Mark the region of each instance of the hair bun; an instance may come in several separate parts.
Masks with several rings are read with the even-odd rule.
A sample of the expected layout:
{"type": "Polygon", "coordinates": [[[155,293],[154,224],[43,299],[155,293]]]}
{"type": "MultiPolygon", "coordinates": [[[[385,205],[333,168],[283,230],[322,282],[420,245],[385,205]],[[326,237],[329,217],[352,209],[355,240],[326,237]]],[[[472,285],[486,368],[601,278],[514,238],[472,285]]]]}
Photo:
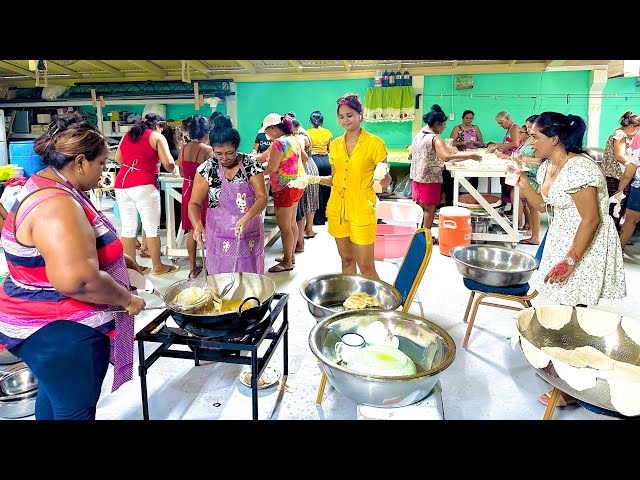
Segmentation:
{"type": "Polygon", "coordinates": [[[435,112],[442,112],[444,113],[442,109],[438,104],[434,104],[433,106],[432,104],[431,110],[435,112]]]}
{"type": "Polygon", "coordinates": [[[232,122],[231,118],[227,115],[219,115],[214,119],[213,124],[213,128],[231,128],[232,126],[232,122]]]}

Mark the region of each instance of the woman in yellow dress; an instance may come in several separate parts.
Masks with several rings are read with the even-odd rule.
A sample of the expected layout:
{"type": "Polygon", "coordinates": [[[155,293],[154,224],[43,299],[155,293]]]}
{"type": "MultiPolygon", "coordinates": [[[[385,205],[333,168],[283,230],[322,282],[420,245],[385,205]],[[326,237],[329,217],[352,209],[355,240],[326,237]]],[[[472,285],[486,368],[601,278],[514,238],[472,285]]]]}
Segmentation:
{"type": "Polygon", "coordinates": [[[337,113],[339,124],[345,129],[345,133],[331,142],[329,153],[329,161],[331,165],[331,175],[321,177],[320,184],[332,187],[326,210],[329,234],[335,238],[342,263],[342,272],[346,274],[361,274],[379,280],[374,261],[374,248],[377,221],[375,211],[377,198],[373,188],[375,171],[383,189],[392,182],[386,162],[387,150],[385,143],[381,138],[366,131],[361,126],[363,106],[356,94],[344,94],[337,102],[337,113]],[[384,162],[382,167],[377,166],[384,162]]]}

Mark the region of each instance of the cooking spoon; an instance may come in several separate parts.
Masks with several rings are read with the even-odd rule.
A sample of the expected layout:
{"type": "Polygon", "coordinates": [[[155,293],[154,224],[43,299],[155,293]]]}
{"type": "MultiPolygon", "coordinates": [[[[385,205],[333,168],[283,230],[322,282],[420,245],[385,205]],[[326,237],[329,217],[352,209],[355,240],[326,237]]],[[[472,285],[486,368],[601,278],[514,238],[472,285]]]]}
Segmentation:
{"type": "Polygon", "coordinates": [[[222,299],[230,290],[233,286],[235,282],[235,274],[237,261],[239,253],[239,249],[240,237],[239,233],[237,233],[237,238],[235,248],[235,252],[233,265],[232,270],[232,277],[231,282],[227,284],[219,295],[219,298],[222,299]]]}

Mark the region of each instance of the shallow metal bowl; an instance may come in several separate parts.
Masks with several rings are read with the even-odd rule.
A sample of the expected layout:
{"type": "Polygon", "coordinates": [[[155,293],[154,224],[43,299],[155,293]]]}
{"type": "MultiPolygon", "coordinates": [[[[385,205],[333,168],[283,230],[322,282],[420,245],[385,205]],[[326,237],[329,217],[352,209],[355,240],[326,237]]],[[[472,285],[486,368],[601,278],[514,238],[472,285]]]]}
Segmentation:
{"type": "Polygon", "coordinates": [[[533,273],[539,267],[539,261],[532,255],[509,248],[491,245],[468,245],[455,247],[450,250],[450,255],[454,260],[459,273],[464,277],[485,284],[500,287],[523,284],[529,281],[533,273]]]}
{"type": "Polygon", "coordinates": [[[38,385],[38,381],[24,362],[20,362],[5,369],[0,371],[0,396],[8,396],[15,395],[37,389],[38,385]]]}
{"type": "Polygon", "coordinates": [[[444,329],[421,317],[400,311],[376,310],[357,310],[341,312],[320,320],[312,329],[309,335],[309,346],[319,362],[320,367],[326,374],[330,383],[341,393],[359,404],[381,407],[399,407],[416,403],[429,395],[439,378],[440,373],[450,366],[455,357],[456,348],[453,339],[444,329]],[[335,352],[335,345],[344,333],[357,331],[359,327],[365,328],[376,320],[381,321],[399,340],[399,349],[412,359],[416,366],[417,371],[415,375],[387,376],[369,375],[351,370],[342,364],[338,363],[335,352]]]}
{"type": "Polygon", "coordinates": [[[37,389],[15,395],[7,396],[0,396],[0,418],[6,418],[11,419],[20,418],[32,415],[35,413],[35,405],[38,389],[37,389]]]}
{"type": "MultiPolygon", "coordinates": [[[[511,336],[513,347],[518,342],[523,351],[522,339],[526,340],[537,349],[544,347],[557,347],[570,350],[580,347],[590,346],[598,350],[613,360],[640,367],[640,345],[627,334],[619,323],[614,333],[602,336],[589,335],[580,325],[578,318],[579,312],[593,309],[557,305],[544,305],[537,307],[531,307],[517,312],[514,316],[513,330],[511,336]],[[544,315],[570,315],[570,320],[559,329],[547,328],[539,322],[541,317],[545,324],[544,315]]],[[[586,403],[629,416],[640,415],[640,405],[634,407],[636,412],[619,412],[612,403],[609,382],[603,378],[598,377],[593,387],[576,390],[558,375],[553,363],[558,364],[559,360],[553,358],[545,367],[538,367],[525,355],[528,362],[541,377],[558,389],[586,403]]],[[[619,316],[621,320],[640,323],[637,319],[619,316]]],[[[598,314],[610,316],[615,314],[604,311],[598,314]]],[[[590,366],[582,369],[589,370],[590,366]]],[[[559,362],[567,366],[566,362],[559,362]]],[[[542,359],[537,361],[546,362],[542,359]]]]}
{"type": "Polygon", "coordinates": [[[7,350],[5,349],[1,349],[0,352],[0,365],[11,364],[16,363],[20,361],[20,358],[12,354],[7,350]]]}
{"type": "Polygon", "coordinates": [[[382,310],[395,310],[402,304],[402,297],[399,291],[393,286],[385,282],[358,275],[337,274],[325,274],[313,277],[303,282],[299,289],[302,296],[307,302],[310,313],[318,320],[340,312],[344,311],[343,302],[351,295],[358,292],[364,292],[376,298],[380,302],[382,310]]]}

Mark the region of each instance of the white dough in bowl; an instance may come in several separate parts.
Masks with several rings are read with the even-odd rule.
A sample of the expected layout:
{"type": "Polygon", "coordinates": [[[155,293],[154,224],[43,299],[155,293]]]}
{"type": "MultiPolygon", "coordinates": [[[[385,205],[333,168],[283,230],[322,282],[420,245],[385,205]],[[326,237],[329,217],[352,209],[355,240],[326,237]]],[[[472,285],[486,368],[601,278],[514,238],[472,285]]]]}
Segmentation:
{"type": "Polygon", "coordinates": [[[558,330],[570,322],[574,307],[562,305],[544,305],[542,306],[535,307],[537,318],[540,324],[547,329],[558,330]]]}
{"type": "Polygon", "coordinates": [[[544,368],[548,365],[552,358],[547,354],[543,352],[535,346],[525,338],[521,336],[520,340],[523,352],[525,356],[531,365],[535,368],[544,368]]]}
{"type": "Polygon", "coordinates": [[[635,343],[640,344],[640,320],[634,318],[623,316],[621,322],[621,326],[623,330],[635,343]]]}
{"type": "Polygon", "coordinates": [[[602,337],[610,335],[615,333],[621,320],[621,315],[591,308],[576,307],[577,320],[581,328],[590,335],[602,337]]]}

